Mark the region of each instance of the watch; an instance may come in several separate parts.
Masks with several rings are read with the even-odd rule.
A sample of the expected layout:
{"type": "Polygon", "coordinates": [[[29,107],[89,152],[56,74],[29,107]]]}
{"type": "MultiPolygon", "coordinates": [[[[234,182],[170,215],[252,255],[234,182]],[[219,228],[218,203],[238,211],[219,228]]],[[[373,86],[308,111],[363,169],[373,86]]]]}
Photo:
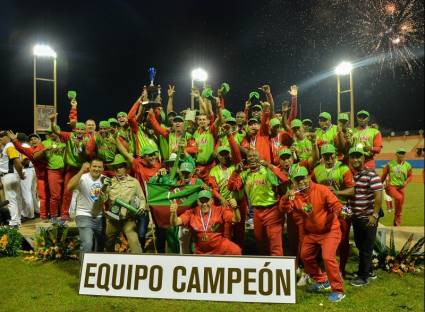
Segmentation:
{"type": "Polygon", "coordinates": [[[373,213],[372,216],[376,219],[380,218],[379,217],[379,213],[373,213]]]}

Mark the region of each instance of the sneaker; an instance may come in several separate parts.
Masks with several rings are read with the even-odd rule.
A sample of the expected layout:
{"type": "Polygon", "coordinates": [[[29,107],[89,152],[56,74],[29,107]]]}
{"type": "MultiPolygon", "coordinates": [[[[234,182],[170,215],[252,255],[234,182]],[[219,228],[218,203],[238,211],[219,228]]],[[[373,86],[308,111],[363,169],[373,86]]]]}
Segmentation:
{"type": "Polygon", "coordinates": [[[308,289],[309,289],[310,292],[319,292],[323,290],[330,290],[331,288],[329,281],[324,281],[326,282],[317,283],[310,285],[308,289]]]}
{"type": "Polygon", "coordinates": [[[369,272],[368,279],[372,279],[373,280],[377,279],[377,276],[375,272],[374,271],[370,271],[372,272],[369,272]]]}
{"type": "Polygon", "coordinates": [[[368,284],[368,280],[366,280],[358,277],[354,279],[350,282],[350,285],[357,287],[359,287],[364,286],[368,284]]]}
{"type": "Polygon", "coordinates": [[[306,273],[302,272],[301,273],[301,274],[298,280],[297,285],[298,286],[305,286],[307,285],[309,280],[309,276],[306,273]]]}
{"type": "Polygon", "coordinates": [[[345,298],[345,294],[343,293],[333,292],[328,296],[328,300],[331,302],[339,302],[343,299],[345,298]]]}

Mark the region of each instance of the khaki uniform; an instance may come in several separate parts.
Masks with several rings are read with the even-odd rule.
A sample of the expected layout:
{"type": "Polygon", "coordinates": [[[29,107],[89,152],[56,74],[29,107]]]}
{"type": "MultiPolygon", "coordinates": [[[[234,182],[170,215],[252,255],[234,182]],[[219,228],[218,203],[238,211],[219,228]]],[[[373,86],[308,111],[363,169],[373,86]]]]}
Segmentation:
{"type": "MultiPolygon", "coordinates": [[[[113,205],[114,201],[118,198],[127,203],[140,210],[146,209],[146,200],[142,189],[138,180],[127,175],[126,177],[120,180],[114,177],[111,184],[107,189],[105,193],[102,197],[105,202],[108,202],[110,207],[113,205]]],[[[128,213],[123,219],[118,221],[107,216],[106,219],[106,229],[105,233],[106,239],[105,246],[107,252],[114,252],[115,242],[116,238],[122,230],[128,241],[131,253],[136,254],[142,253],[142,249],[140,245],[136,228],[136,218],[128,213]]],[[[121,209],[126,212],[125,208],[121,209]]]]}

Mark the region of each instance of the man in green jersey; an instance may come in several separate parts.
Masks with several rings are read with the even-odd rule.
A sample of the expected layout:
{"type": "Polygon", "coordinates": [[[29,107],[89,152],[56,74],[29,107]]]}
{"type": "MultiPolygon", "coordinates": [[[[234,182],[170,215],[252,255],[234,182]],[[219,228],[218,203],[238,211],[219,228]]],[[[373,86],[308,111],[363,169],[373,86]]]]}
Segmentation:
{"type": "Polygon", "coordinates": [[[337,134],[337,126],[332,124],[332,119],[331,115],[327,112],[322,112],[319,116],[319,127],[316,131],[316,141],[319,147],[319,148],[324,144],[331,144],[335,145],[335,141],[337,134]]]}

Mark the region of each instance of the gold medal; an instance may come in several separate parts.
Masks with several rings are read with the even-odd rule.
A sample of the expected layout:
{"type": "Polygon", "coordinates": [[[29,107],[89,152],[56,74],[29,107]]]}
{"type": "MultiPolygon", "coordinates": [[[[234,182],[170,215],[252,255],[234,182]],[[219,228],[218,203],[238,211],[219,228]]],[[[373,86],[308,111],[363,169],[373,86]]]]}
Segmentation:
{"type": "Polygon", "coordinates": [[[201,237],[201,240],[205,242],[206,241],[208,241],[208,237],[206,233],[203,233],[201,237]]]}

